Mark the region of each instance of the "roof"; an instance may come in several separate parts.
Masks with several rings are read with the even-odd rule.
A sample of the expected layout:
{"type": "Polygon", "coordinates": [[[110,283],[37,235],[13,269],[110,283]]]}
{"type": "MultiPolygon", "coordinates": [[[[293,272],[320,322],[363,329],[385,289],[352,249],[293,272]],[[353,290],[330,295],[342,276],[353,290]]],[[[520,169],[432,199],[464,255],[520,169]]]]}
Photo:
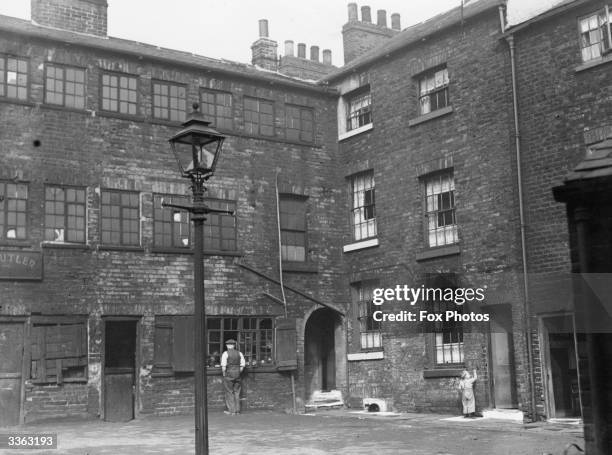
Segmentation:
{"type": "Polygon", "coordinates": [[[455,25],[459,24],[464,20],[474,17],[488,10],[505,4],[506,0],[472,0],[463,7],[463,15],[461,5],[446,12],[433,17],[421,23],[408,27],[387,41],[371,50],[321,79],[321,82],[331,81],[350,73],[359,68],[374,62],[379,59],[404,48],[425,38],[455,25]]]}
{"type": "Polygon", "coordinates": [[[335,93],[334,89],[324,88],[311,82],[269,71],[262,70],[252,65],[221,59],[214,59],[186,52],[169,49],[139,42],[112,37],[102,37],[37,25],[29,21],[8,16],[0,15],[0,32],[25,36],[29,38],[54,41],[78,46],[134,56],[174,64],[178,64],[202,70],[215,72],[231,76],[250,79],[323,93],[335,93]]]}
{"type": "Polygon", "coordinates": [[[589,2],[593,0],[546,0],[541,3],[533,2],[526,4],[532,0],[509,0],[507,17],[508,25],[506,33],[508,35],[520,30],[540,21],[544,20],[571,9],[589,2]]]}

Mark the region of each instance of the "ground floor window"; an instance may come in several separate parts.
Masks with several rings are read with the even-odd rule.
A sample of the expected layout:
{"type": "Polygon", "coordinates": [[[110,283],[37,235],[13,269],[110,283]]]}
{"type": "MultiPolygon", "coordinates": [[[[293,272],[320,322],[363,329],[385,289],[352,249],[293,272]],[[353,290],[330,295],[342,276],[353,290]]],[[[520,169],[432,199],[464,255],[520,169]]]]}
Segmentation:
{"type": "Polygon", "coordinates": [[[243,353],[247,366],[259,366],[273,364],[273,318],[259,317],[209,317],[207,321],[208,335],[208,366],[220,366],[220,358],[225,348],[225,341],[232,339],[237,340],[239,350],[243,353]]]}
{"type": "MultiPolygon", "coordinates": [[[[435,347],[435,363],[439,365],[442,364],[462,364],[464,359],[463,350],[463,322],[455,322],[452,318],[450,321],[445,320],[434,323],[435,347]]],[[[462,306],[458,306],[453,302],[434,302],[434,312],[443,314],[447,311],[457,311],[461,313],[462,306]]]]}

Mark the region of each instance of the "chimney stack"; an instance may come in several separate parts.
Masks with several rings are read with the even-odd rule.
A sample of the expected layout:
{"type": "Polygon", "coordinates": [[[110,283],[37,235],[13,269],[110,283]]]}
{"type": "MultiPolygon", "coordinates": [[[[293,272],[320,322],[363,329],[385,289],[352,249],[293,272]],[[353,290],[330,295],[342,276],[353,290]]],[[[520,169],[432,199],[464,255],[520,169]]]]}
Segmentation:
{"type": "Polygon", "coordinates": [[[294,42],[291,40],[286,40],[284,44],[285,44],[285,56],[294,56],[294,42]]]}
{"type": "Polygon", "coordinates": [[[107,11],[108,7],[107,0],[31,0],[31,18],[33,22],[41,25],[64,30],[98,36],[107,37],[107,11]]]}
{"type": "Polygon", "coordinates": [[[368,6],[362,6],[361,9],[362,22],[367,23],[371,23],[371,14],[370,7],[368,6]]]}
{"type": "Polygon", "coordinates": [[[298,43],[298,58],[306,58],[306,44],[304,43],[298,43]]]}
{"type": "Polygon", "coordinates": [[[262,19],[260,20],[259,21],[259,37],[262,38],[268,38],[269,34],[268,33],[268,23],[267,19],[262,19]]]}
{"type": "Polygon", "coordinates": [[[358,20],[358,7],[357,3],[349,3],[348,6],[348,22],[357,22],[358,20]]]}
{"type": "Polygon", "coordinates": [[[276,71],[278,70],[278,64],[277,51],[278,45],[276,41],[272,40],[268,37],[268,21],[262,18],[259,22],[259,38],[251,45],[252,55],[252,64],[269,70],[276,71]]]}
{"type": "Polygon", "coordinates": [[[396,13],[395,13],[391,15],[391,28],[394,30],[400,31],[401,30],[400,21],[400,14],[396,13]]]}
{"type": "Polygon", "coordinates": [[[324,49],[322,54],[323,56],[323,64],[328,65],[332,65],[332,51],[328,49],[324,49]]]}
{"type": "Polygon", "coordinates": [[[310,51],[310,59],[314,61],[319,61],[319,47],[317,46],[311,46],[310,51]]]}
{"type": "Polygon", "coordinates": [[[377,13],[377,25],[379,26],[386,27],[387,25],[386,14],[386,10],[378,10],[377,13]]]}

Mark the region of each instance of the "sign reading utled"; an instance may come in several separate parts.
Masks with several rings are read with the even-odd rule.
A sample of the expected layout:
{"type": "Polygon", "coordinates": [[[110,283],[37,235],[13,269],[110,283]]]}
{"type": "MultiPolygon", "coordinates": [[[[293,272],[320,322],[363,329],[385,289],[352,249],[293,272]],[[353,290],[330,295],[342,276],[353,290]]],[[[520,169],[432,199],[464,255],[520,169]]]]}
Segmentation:
{"type": "Polygon", "coordinates": [[[0,280],[42,280],[43,268],[42,257],[42,253],[35,251],[13,250],[0,250],[0,280]]]}

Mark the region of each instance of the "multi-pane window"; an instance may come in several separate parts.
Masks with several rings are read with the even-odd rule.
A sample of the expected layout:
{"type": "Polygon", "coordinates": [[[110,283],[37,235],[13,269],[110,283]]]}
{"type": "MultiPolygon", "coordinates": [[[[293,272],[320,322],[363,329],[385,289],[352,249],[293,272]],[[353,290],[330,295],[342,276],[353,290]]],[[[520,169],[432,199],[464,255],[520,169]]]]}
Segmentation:
{"type": "Polygon", "coordinates": [[[244,97],[244,127],[247,134],[267,136],[274,136],[274,107],[273,102],[249,97],[244,97]]]}
{"type": "Polygon", "coordinates": [[[191,248],[191,242],[189,212],[175,208],[169,207],[162,207],[162,201],[180,205],[188,205],[190,201],[188,197],[184,196],[174,196],[154,194],[154,246],[160,248],[191,248]]]}
{"type": "Polygon", "coordinates": [[[5,97],[14,98],[22,100],[27,100],[28,92],[28,60],[16,57],[0,56],[0,96],[5,97]]]}
{"type": "MultiPolygon", "coordinates": [[[[216,213],[208,213],[204,225],[204,249],[207,251],[237,251],[237,240],[236,217],[230,214],[216,213]]],[[[235,212],[236,208],[236,203],[232,201],[213,199],[207,199],[206,204],[209,208],[213,209],[231,211],[235,212]]]]}
{"type": "Polygon", "coordinates": [[[208,348],[207,357],[209,366],[220,366],[221,353],[226,350],[225,342],[230,339],[236,340],[238,344],[237,348],[243,353],[247,366],[259,366],[273,364],[273,322],[271,318],[251,317],[207,317],[208,348]]]}
{"type": "Polygon", "coordinates": [[[351,176],[351,190],[352,196],[351,217],[353,240],[357,241],[375,237],[377,233],[375,203],[375,193],[374,176],[373,171],[368,171],[351,176]]]}
{"type": "Polygon", "coordinates": [[[132,115],[137,115],[137,77],[131,76],[108,73],[102,74],[102,110],[132,115]]]}
{"type": "Polygon", "coordinates": [[[17,183],[0,182],[0,239],[25,239],[27,235],[26,229],[27,225],[27,211],[28,189],[27,184],[17,183]]]}
{"type": "Polygon", "coordinates": [[[348,98],[347,121],[347,132],[355,129],[372,123],[371,94],[369,90],[367,91],[352,95],[348,98]]]}
{"type": "Polygon", "coordinates": [[[85,70],[83,69],[47,64],[45,68],[45,103],[78,109],[85,109],[85,70]]]}
{"type": "Polygon", "coordinates": [[[360,343],[361,349],[373,349],[382,347],[381,322],[374,320],[373,315],[376,307],[373,303],[373,290],[377,286],[377,282],[373,281],[359,283],[355,288],[356,297],[358,312],[358,317],[360,332],[360,343]]]}
{"type": "MultiPolygon", "coordinates": [[[[452,318],[447,318],[443,316],[441,321],[433,322],[433,331],[435,339],[435,364],[455,364],[463,362],[463,323],[452,318]]],[[[432,312],[438,314],[446,315],[446,311],[455,311],[461,314],[463,307],[452,302],[440,301],[442,302],[431,302],[432,312]]]]}
{"type": "Polygon", "coordinates": [[[211,122],[216,128],[221,129],[229,130],[233,129],[233,102],[231,93],[208,90],[201,90],[200,94],[202,110],[201,111],[207,121],[211,122]]]}
{"type": "Polygon", "coordinates": [[[458,242],[458,229],[455,217],[455,201],[454,192],[455,188],[453,175],[450,171],[429,176],[425,181],[425,189],[426,201],[425,199],[428,244],[430,247],[441,246],[451,244],[458,242]]]}
{"type": "Polygon", "coordinates": [[[153,82],[153,115],[155,118],[172,121],[184,121],[186,109],[186,89],[184,86],[170,83],[160,82],[153,82]]]}
{"type": "Polygon", "coordinates": [[[82,188],[78,188],[55,186],[50,185],[45,187],[45,224],[44,239],[48,241],[83,243],[85,242],[86,225],[86,191],[82,188]]]}
{"type": "Polygon", "coordinates": [[[139,193],[135,192],[112,190],[102,190],[101,197],[101,243],[110,245],[131,246],[140,246],[139,193]]]}
{"type": "Polygon", "coordinates": [[[286,105],[286,138],[293,141],[312,142],[314,137],[314,117],[313,110],[309,108],[297,106],[286,105]]]}
{"type": "Polygon", "coordinates": [[[281,238],[281,256],[283,260],[305,262],[306,260],[306,199],[302,197],[291,196],[287,195],[280,195],[279,203],[281,238]]]}
{"type": "Polygon", "coordinates": [[[579,23],[580,43],[582,60],[585,62],[602,57],[602,55],[609,52],[612,48],[611,20],[610,19],[610,9],[607,5],[603,10],[580,19],[579,23]]]}
{"type": "Polygon", "coordinates": [[[449,105],[449,95],[448,91],[449,83],[448,71],[446,67],[426,73],[419,77],[419,113],[423,115],[445,107],[449,105]]]}

